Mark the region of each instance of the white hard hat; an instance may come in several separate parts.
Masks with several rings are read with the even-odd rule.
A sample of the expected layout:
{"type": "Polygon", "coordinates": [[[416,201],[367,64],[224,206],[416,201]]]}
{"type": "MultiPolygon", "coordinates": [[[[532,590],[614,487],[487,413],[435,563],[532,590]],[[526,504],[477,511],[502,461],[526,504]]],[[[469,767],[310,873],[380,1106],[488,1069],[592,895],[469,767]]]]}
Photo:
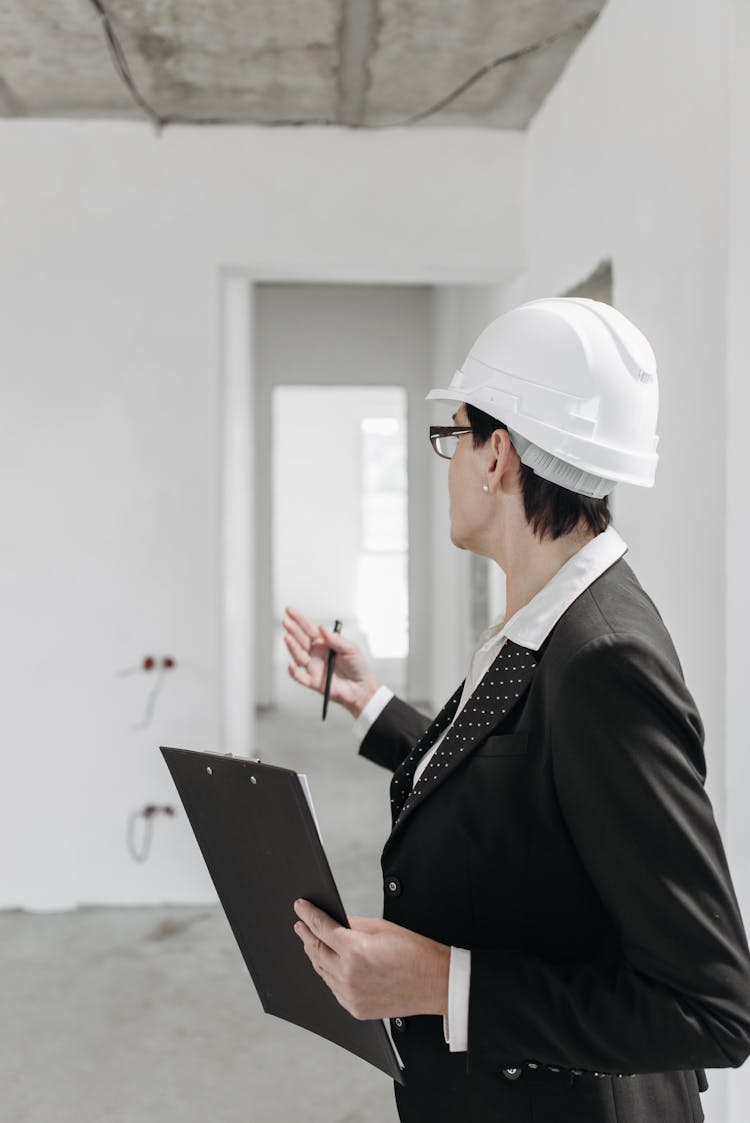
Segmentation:
{"type": "Polygon", "coordinates": [[[497,318],[481,333],[447,389],[431,389],[427,399],[466,402],[506,424],[521,459],[540,476],[582,494],[598,497],[608,494],[618,481],[653,487],[657,459],[658,386],[655,356],[646,338],[624,315],[605,303],[588,299],[559,297],[531,301],[497,318]]]}

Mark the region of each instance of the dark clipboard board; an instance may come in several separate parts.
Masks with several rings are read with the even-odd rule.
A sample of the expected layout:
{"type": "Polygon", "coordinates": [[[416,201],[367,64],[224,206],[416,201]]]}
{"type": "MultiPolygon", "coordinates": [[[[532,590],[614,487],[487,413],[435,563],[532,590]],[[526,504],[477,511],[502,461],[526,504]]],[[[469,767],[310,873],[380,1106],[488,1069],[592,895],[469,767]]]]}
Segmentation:
{"type": "Polygon", "coordinates": [[[339,1004],[320,976],[315,972],[293,927],[297,919],[292,904],[297,897],[309,900],[346,927],[350,927],[299,775],[293,770],[233,756],[161,746],[161,752],[171,774],[224,911],[265,1011],[307,1029],[359,1056],[401,1084],[406,1085],[398,1054],[383,1020],[358,1021],[339,1004]]]}

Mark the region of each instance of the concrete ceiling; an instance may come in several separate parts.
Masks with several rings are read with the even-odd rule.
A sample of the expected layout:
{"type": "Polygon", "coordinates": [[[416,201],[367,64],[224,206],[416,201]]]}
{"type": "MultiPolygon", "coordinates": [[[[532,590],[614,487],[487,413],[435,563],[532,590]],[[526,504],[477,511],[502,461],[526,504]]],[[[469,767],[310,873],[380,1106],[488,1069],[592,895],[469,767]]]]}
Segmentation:
{"type": "Polygon", "coordinates": [[[559,77],[568,59],[603,7],[605,0],[8,0],[0,5],[0,115],[79,118],[149,118],[157,124],[182,123],[332,124],[377,127],[419,118],[413,124],[524,129],[559,77]],[[477,74],[496,59],[517,53],[517,57],[477,74]]]}

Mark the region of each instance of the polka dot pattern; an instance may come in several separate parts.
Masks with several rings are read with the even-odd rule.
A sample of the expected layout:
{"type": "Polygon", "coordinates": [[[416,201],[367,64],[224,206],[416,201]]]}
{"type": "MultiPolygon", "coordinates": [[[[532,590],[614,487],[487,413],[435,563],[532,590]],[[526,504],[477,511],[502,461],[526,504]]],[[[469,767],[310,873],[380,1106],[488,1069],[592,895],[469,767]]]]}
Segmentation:
{"type": "Polygon", "coordinates": [[[457,713],[464,684],[461,685],[412,749],[395,773],[391,785],[391,809],[393,825],[416,804],[436,782],[442,780],[446,774],[445,770],[459,762],[463,753],[481,740],[485,731],[493,727],[511,709],[529,681],[537,664],[534,653],[506,639],[498,656],[489,668],[461,710],[457,713]],[[420,761],[431,749],[447,727],[448,731],[415,784],[414,777],[420,761]]]}
{"type": "Polygon", "coordinates": [[[464,683],[462,682],[432,723],[425,731],[396,771],[391,782],[391,811],[394,824],[412,787],[415,771],[420,759],[427,753],[454,718],[463,690],[464,683]]]}

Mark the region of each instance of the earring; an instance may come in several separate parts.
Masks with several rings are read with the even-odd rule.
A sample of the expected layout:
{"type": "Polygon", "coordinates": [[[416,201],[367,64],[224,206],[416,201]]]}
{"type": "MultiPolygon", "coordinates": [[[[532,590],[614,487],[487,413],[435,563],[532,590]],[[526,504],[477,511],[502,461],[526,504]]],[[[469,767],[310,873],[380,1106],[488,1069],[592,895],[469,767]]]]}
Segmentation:
{"type": "Polygon", "coordinates": [[[487,493],[490,491],[489,487],[487,484],[483,484],[483,491],[487,493]]]}

